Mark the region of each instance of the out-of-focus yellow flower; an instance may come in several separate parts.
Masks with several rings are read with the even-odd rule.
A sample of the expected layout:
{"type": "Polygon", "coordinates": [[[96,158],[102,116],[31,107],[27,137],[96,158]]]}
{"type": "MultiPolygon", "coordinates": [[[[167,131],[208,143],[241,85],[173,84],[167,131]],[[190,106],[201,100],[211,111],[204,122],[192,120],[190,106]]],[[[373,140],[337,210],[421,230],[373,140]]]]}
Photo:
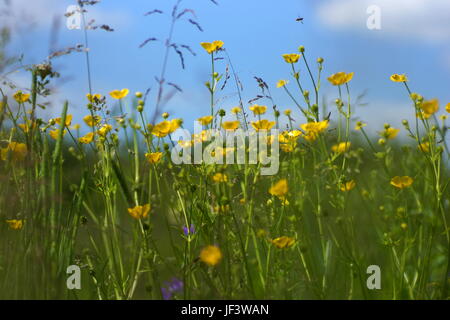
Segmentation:
{"type": "Polygon", "coordinates": [[[204,142],[210,140],[212,135],[211,132],[211,130],[203,130],[198,134],[193,134],[192,137],[193,144],[196,143],[204,142]]]}
{"type": "Polygon", "coordinates": [[[254,114],[255,115],[261,115],[265,113],[267,109],[267,107],[266,106],[256,105],[256,104],[254,105],[249,108],[254,114]]]}
{"type": "Polygon", "coordinates": [[[80,124],[75,124],[71,126],[70,129],[75,130],[79,130],[81,128],[80,124]]]}
{"type": "Polygon", "coordinates": [[[435,113],[439,110],[439,103],[438,99],[433,99],[431,100],[425,101],[420,104],[420,108],[427,117],[425,118],[427,118],[435,113]]]}
{"type": "Polygon", "coordinates": [[[316,140],[321,133],[325,131],[328,127],[329,125],[329,121],[327,120],[322,120],[324,121],[316,122],[310,122],[300,125],[300,127],[304,132],[305,133],[303,137],[308,141],[312,142],[316,140]]]}
{"type": "Polygon", "coordinates": [[[28,133],[33,130],[37,127],[37,123],[35,121],[27,120],[26,123],[22,124],[18,124],[18,126],[25,132],[23,133],[28,133]]]}
{"type": "Polygon", "coordinates": [[[289,117],[290,116],[292,112],[291,109],[286,109],[284,112],[285,115],[289,117]]]}
{"type": "MultiPolygon", "coordinates": [[[[57,140],[60,132],[60,129],[57,129],[49,131],[49,134],[52,139],[57,140]]],[[[66,133],[66,130],[64,130],[62,136],[64,137],[66,133]]]]}
{"type": "Polygon", "coordinates": [[[201,125],[205,126],[211,123],[213,119],[213,116],[209,115],[210,116],[205,116],[197,119],[197,120],[201,125]]]}
{"type": "Polygon", "coordinates": [[[406,76],[407,75],[404,75],[394,74],[390,76],[390,80],[394,82],[407,82],[408,80],[406,76]]]}
{"type": "Polygon", "coordinates": [[[163,154],[162,152],[155,152],[153,153],[146,153],[145,156],[148,162],[152,164],[158,163],[162,158],[163,154]]]}
{"type": "Polygon", "coordinates": [[[216,173],[212,178],[214,182],[218,183],[227,182],[228,180],[228,178],[226,174],[218,173],[216,173]]]}
{"type": "MultiPolygon", "coordinates": [[[[72,121],[73,116],[70,114],[69,113],[66,117],[65,124],[66,127],[70,126],[72,121]]],[[[62,121],[61,117],[57,117],[59,118],[55,118],[54,121],[59,125],[61,125],[61,119],[62,121]]]]}
{"type": "Polygon", "coordinates": [[[9,226],[9,228],[14,230],[18,230],[22,229],[24,224],[24,220],[20,219],[9,219],[11,220],[6,220],[6,222],[9,226]]]}
{"type": "Polygon", "coordinates": [[[125,98],[129,93],[129,89],[124,89],[120,90],[114,90],[109,93],[112,98],[118,100],[125,98]]]}
{"type": "Polygon", "coordinates": [[[242,109],[239,107],[234,107],[231,109],[231,113],[233,114],[237,114],[242,112],[242,109]]]}
{"type": "Polygon", "coordinates": [[[280,249],[288,248],[292,247],[295,243],[295,239],[291,237],[283,236],[271,240],[271,241],[273,245],[280,249]]]}
{"type": "Polygon", "coordinates": [[[26,94],[19,90],[13,96],[17,103],[24,103],[28,101],[29,101],[30,95],[31,94],[26,94]]]}
{"type": "Polygon", "coordinates": [[[441,115],[439,118],[443,121],[447,120],[448,116],[446,115],[441,115]]]}
{"type": "Polygon", "coordinates": [[[12,160],[15,161],[20,161],[24,160],[28,152],[26,144],[22,143],[14,142],[10,142],[7,147],[3,148],[0,148],[0,152],[1,158],[3,161],[7,160],[9,155],[10,155],[12,160]]]}
{"type": "Polygon", "coordinates": [[[220,49],[224,44],[224,42],[219,40],[220,41],[214,41],[211,43],[205,42],[201,42],[200,45],[206,50],[208,54],[211,54],[216,51],[220,49]]]}
{"type": "Polygon", "coordinates": [[[446,106],[446,110],[449,114],[450,112],[450,104],[449,102],[446,106]]]}
{"type": "Polygon", "coordinates": [[[351,190],[356,186],[356,182],[353,180],[349,180],[351,181],[348,181],[342,184],[340,188],[341,191],[346,192],[351,190]]]}
{"type": "Polygon", "coordinates": [[[331,75],[328,79],[330,83],[336,86],[339,86],[349,82],[350,81],[351,81],[354,75],[354,72],[348,73],[342,72],[338,72],[338,73],[331,75]]]}
{"type": "Polygon", "coordinates": [[[430,150],[430,146],[429,142],[423,142],[425,143],[421,143],[418,145],[418,149],[423,152],[428,153],[430,150]]]}
{"type": "Polygon", "coordinates": [[[400,130],[401,129],[396,129],[391,127],[387,127],[382,133],[381,131],[381,136],[389,140],[394,139],[398,134],[400,130]]]}
{"type": "Polygon", "coordinates": [[[290,54],[284,54],[282,55],[286,63],[288,63],[292,64],[297,63],[300,57],[300,54],[297,54],[294,53],[290,54]]]}
{"type": "Polygon", "coordinates": [[[102,95],[100,94],[88,94],[90,93],[86,94],[86,96],[89,102],[93,103],[97,103],[102,99],[102,95]]]}
{"type": "Polygon", "coordinates": [[[392,178],[390,184],[396,187],[396,188],[403,189],[408,187],[412,185],[414,181],[411,177],[407,176],[394,176],[396,177],[392,178]]]}
{"type": "Polygon", "coordinates": [[[84,117],[83,120],[89,127],[93,127],[99,124],[101,120],[101,117],[97,115],[91,116],[93,115],[88,115],[84,117]]]}
{"type": "Polygon", "coordinates": [[[332,151],[336,153],[344,153],[348,151],[351,145],[351,142],[342,142],[340,143],[331,147],[332,151]]]}
{"type": "Polygon", "coordinates": [[[233,131],[237,129],[239,127],[240,123],[240,122],[236,120],[237,121],[226,121],[222,122],[222,128],[229,131],[233,131]]]}
{"type": "Polygon", "coordinates": [[[134,219],[138,219],[146,218],[151,209],[150,204],[146,204],[142,206],[138,205],[133,208],[128,208],[128,212],[134,219]]]}
{"type": "Polygon", "coordinates": [[[191,147],[194,145],[195,141],[193,140],[179,140],[178,143],[182,148],[186,148],[191,147]]]}
{"type": "Polygon", "coordinates": [[[154,135],[161,138],[166,136],[171,133],[171,127],[172,125],[170,121],[165,120],[161,122],[152,127],[151,132],[154,135]]]}
{"type": "Polygon", "coordinates": [[[230,209],[230,205],[226,204],[227,205],[218,205],[214,206],[213,211],[214,209],[214,212],[221,214],[223,214],[229,211],[230,209]]]}
{"type": "Polygon", "coordinates": [[[269,193],[274,196],[275,196],[281,199],[284,199],[288,192],[288,184],[286,179],[281,179],[269,188],[269,193]]]}
{"type": "Polygon", "coordinates": [[[251,122],[252,127],[257,131],[264,130],[269,130],[275,125],[275,121],[271,121],[264,119],[262,120],[251,122]]]}
{"type": "Polygon", "coordinates": [[[100,136],[104,137],[112,130],[112,126],[110,124],[106,124],[102,126],[97,132],[100,136]]]}
{"type": "Polygon", "coordinates": [[[199,258],[203,262],[210,266],[214,266],[218,264],[221,261],[222,257],[222,253],[219,247],[218,247],[214,245],[209,245],[201,250],[199,258]]]}
{"type": "Polygon", "coordinates": [[[88,144],[92,142],[94,138],[95,134],[94,132],[90,132],[88,133],[82,137],[81,137],[78,139],[80,143],[84,144],[88,144]]]}
{"type": "Polygon", "coordinates": [[[355,126],[355,130],[360,130],[367,125],[367,124],[360,121],[358,121],[355,126]]]}
{"type": "Polygon", "coordinates": [[[297,145],[297,142],[293,141],[295,142],[283,143],[282,143],[279,145],[281,150],[286,153],[293,152],[297,145]]]}
{"type": "Polygon", "coordinates": [[[279,80],[276,85],[277,88],[284,87],[286,84],[287,86],[288,80],[279,80]]]}

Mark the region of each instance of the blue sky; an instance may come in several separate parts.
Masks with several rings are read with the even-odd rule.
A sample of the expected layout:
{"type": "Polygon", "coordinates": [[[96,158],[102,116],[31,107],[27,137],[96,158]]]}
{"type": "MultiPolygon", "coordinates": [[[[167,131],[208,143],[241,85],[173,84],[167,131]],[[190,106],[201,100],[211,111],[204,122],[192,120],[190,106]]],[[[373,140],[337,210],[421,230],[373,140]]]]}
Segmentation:
{"type": "MultiPolygon", "coordinates": [[[[283,91],[275,88],[276,80],[289,77],[289,67],[280,56],[284,53],[296,52],[299,45],[305,45],[311,65],[319,55],[325,59],[324,77],[339,71],[356,72],[350,87],[354,96],[366,91],[366,106],[356,111],[361,118],[369,122],[369,129],[376,130],[386,121],[398,126],[403,118],[411,119],[413,114],[403,87],[388,80],[391,73],[407,73],[411,88],[429,98],[439,98],[442,109],[450,100],[450,0],[318,0],[314,1],[286,0],[275,2],[271,0],[218,0],[218,7],[208,0],[183,0],[181,6],[192,9],[205,32],[200,32],[187,22],[180,22],[175,29],[175,42],[189,45],[198,54],[194,57],[186,55],[186,70],[182,70],[177,56],[172,51],[166,79],[180,86],[184,92],[174,96],[165,108],[174,116],[184,118],[187,123],[210,112],[208,93],[203,83],[208,80],[210,71],[209,57],[198,44],[203,41],[223,40],[244,88],[244,102],[252,98],[259,92],[253,76],[262,77],[269,85],[279,109],[296,108],[283,91]],[[369,30],[366,25],[367,15],[366,8],[372,4],[378,5],[381,10],[381,30],[369,30]],[[299,16],[304,17],[304,25],[294,20],[299,16]]],[[[167,36],[169,12],[175,0],[104,0],[89,10],[88,19],[93,18],[97,24],[109,24],[116,31],[109,33],[101,30],[89,31],[90,48],[94,92],[105,94],[114,89],[129,88],[131,92],[143,91],[150,86],[156,88],[154,76],[160,73],[163,49],[162,42],[154,42],[141,49],[137,48],[148,36],[163,39],[167,36]],[[144,13],[157,8],[163,10],[165,14],[145,17],[144,13]]],[[[75,0],[13,0],[11,13],[6,21],[14,25],[15,34],[11,51],[24,53],[26,63],[41,62],[48,54],[53,17],[60,17],[60,24],[57,30],[57,49],[83,42],[82,31],[68,30],[63,15],[70,4],[74,4],[75,0]]],[[[70,99],[72,111],[79,119],[84,113],[84,95],[88,92],[84,54],[75,53],[55,60],[54,65],[63,76],[57,85],[56,97],[51,114],[57,111],[64,96],[70,99]]],[[[230,85],[224,92],[219,93],[218,107],[227,109],[238,104],[234,86],[230,85]]],[[[328,102],[336,98],[336,89],[324,81],[323,92],[328,102]]],[[[13,76],[19,84],[26,86],[27,77],[20,73],[13,76]]],[[[225,70],[226,61],[219,61],[218,70],[225,70]]],[[[311,90],[302,64],[301,73],[311,90]]],[[[146,108],[152,109],[152,95],[146,108]]]]}

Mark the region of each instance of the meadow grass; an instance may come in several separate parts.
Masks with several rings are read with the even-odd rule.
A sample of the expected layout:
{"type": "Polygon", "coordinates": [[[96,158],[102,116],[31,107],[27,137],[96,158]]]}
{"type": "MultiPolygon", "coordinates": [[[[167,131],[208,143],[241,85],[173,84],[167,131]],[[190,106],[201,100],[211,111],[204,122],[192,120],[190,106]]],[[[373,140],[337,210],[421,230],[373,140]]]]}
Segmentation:
{"type": "MultiPolygon", "coordinates": [[[[0,108],[0,285],[0,299],[385,299],[447,299],[450,255],[448,169],[449,151],[446,144],[446,115],[439,113],[439,100],[428,100],[411,91],[405,75],[393,75],[390,80],[404,90],[416,120],[411,124],[404,120],[402,129],[409,140],[397,138],[400,129],[386,124],[377,137],[368,135],[364,129],[371,124],[354,120],[356,103],[351,90],[353,73],[340,72],[325,78],[336,88],[335,104],[322,109],[321,89],[324,59],[309,60],[304,46],[295,53],[283,55],[289,79],[278,81],[275,89],[284,90],[302,116],[294,118],[292,110],[278,110],[270,93],[273,87],[256,77],[262,93],[247,106],[242,100],[238,80],[229,61],[226,71],[219,59],[228,57],[223,41],[203,42],[205,62],[211,65],[211,78],[204,83],[211,96],[199,121],[205,131],[185,141],[171,141],[172,134],[183,125],[183,120],[162,112],[167,58],[163,62],[158,92],[154,104],[148,101],[145,94],[138,92],[132,100],[132,110],[124,110],[124,101],[131,96],[128,89],[114,90],[107,95],[92,92],[90,79],[83,125],[73,123],[68,101],[52,119],[38,118],[39,96],[48,95],[46,88],[55,74],[48,62],[30,67],[30,89],[9,94],[2,86],[0,108]],[[275,139],[280,143],[280,169],[275,176],[260,175],[262,163],[224,164],[174,164],[171,153],[176,143],[190,147],[197,144],[207,144],[208,130],[215,129],[230,132],[238,128],[251,129],[257,132],[277,128],[281,133],[268,138],[269,142],[275,139]],[[225,82],[235,83],[239,100],[232,110],[222,110],[217,101],[225,82]],[[66,284],[70,264],[81,267],[81,290],[69,290],[66,284]],[[367,267],[377,264],[381,269],[381,289],[369,290],[367,267]],[[254,104],[264,98],[268,105],[254,104]],[[111,106],[118,106],[118,114],[111,106]]],[[[216,153],[236,152],[217,148],[216,153]]],[[[171,30],[177,21],[172,13],[171,30]]]]}

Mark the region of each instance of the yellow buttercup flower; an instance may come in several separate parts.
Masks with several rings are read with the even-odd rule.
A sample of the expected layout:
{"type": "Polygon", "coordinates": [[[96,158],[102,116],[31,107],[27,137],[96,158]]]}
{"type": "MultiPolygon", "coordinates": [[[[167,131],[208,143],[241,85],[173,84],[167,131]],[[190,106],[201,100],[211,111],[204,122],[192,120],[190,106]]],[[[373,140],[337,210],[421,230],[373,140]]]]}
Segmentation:
{"type": "Polygon", "coordinates": [[[295,53],[291,54],[284,54],[282,55],[286,63],[288,63],[292,64],[297,63],[300,57],[300,54],[296,54],[295,53]]]}
{"type": "Polygon", "coordinates": [[[340,188],[341,191],[346,192],[351,190],[356,186],[356,182],[354,180],[350,180],[350,181],[343,183],[340,188]]]}
{"type": "Polygon", "coordinates": [[[161,152],[155,152],[153,153],[146,153],[145,156],[149,163],[153,164],[157,163],[162,159],[163,153],[161,152]]]}
{"type": "Polygon", "coordinates": [[[31,94],[26,94],[19,90],[13,96],[13,97],[16,101],[16,102],[20,103],[24,103],[28,101],[29,101],[30,95],[31,94]]]}
{"type": "Polygon", "coordinates": [[[170,126],[169,133],[173,133],[174,132],[182,125],[183,121],[182,119],[172,119],[170,122],[170,126]]]}
{"type": "Polygon", "coordinates": [[[23,228],[24,220],[18,219],[9,219],[11,220],[6,220],[6,222],[9,226],[9,228],[15,230],[19,230],[23,228]]]}
{"type": "Polygon", "coordinates": [[[200,124],[205,126],[211,123],[213,119],[213,116],[209,115],[210,116],[205,116],[197,119],[197,120],[200,124]]]}
{"type": "Polygon", "coordinates": [[[128,212],[134,219],[138,219],[146,218],[151,209],[150,204],[146,204],[142,206],[138,205],[133,208],[128,208],[128,212]]]}
{"type": "Polygon", "coordinates": [[[400,130],[401,129],[396,129],[391,127],[387,127],[382,133],[381,131],[381,136],[385,138],[390,140],[395,138],[398,134],[400,130]]]}
{"type": "MultiPolygon", "coordinates": [[[[50,137],[55,140],[57,140],[59,136],[60,130],[61,129],[54,129],[56,130],[51,130],[49,133],[50,137]]],[[[64,137],[66,133],[66,129],[65,131],[64,129],[62,137],[63,136],[64,137]]]]}
{"type": "Polygon", "coordinates": [[[287,86],[288,80],[279,80],[276,85],[277,88],[284,87],[286,84],[287,86]]]}
{"type": "Polygon", "coordinates": [[[261,115],[265,113],[267,109],[267,107],[266,106],[254,105],[249,108],[254,114],[255,115],[261,115]]]}
{"type": "Polygon", "coordinates": [[[328,79],[330,83],[336,86],[339,86],[349,82],[350,81],[351,81],[354,75],[354,72],[351,73],[339,72],[338,73],[331,75],[328,79]]]}
{"type": "Polygon", "coordinates": [[[226,121],[222,123],[222,128],[226,130],[233,131],[237,129],[239,127],[240,123],[240,122],[236,120],[237,121],[226,121]]]}
{"type": "Polygon", "coordinates": [[[10,142],[6,148],[0,148],[0,155],[2,160],[6,161],[10,155],[13,161],[20,161],[24,160],[28,152],[26,144],[22,143],[14,142],[10,142]]]}
{"type": "Polygon", "coordinates": [[[88,93],[87,95],[86,93],[86,96],[89,102],[93,103],[97,103],[102,99],[102,95],[100,94],[93,94],[93,95],[88,93]]]}
{"type": "Polygon", "coordinates": [[[284,199],[288,192],[288,184],[286,179],[281,179],[269,188],[269,193],[274,196],[275,196],[281,199],[284,199]]]}
{"type": "Polygon", "coordinates": [[[224,42],[222,41],[214,41],[211,43],[205,42],[201,42],[200,44],[207,52],[207,53],[211,54],[216,51],[220,49],[224,44],[224,42]]]}
{"type": "Polygon", "coordinates": [[[101,119],[101,117],[97,115],[91,116],[93,115],[88,115],[84,117],[83,120],[89,127],[93,127],[98,125],[100,123],[101,119]]]}
{"type": "Polygon", "coordinates": [[[276,238],[272,240],[271,239],[272,244],[276,246],[277,248],[281,249],[288,248],[292,247],[295,243],[295,239],[290,237],[284,236],[276,238]]]}
{"type": "Polygon", "coordinates": [[[390,80],[394,82],[407,82],[408,80],[406,76],[407,75],[404,75],[394,74],[390,76],[390,80]]]}
{"type": "Polygon", "coordinates": [[[348,151],[351,145],[351,142],[342,142],[336,145],[332,146],[332,151],[336,153],[344,153],[348,151]]]}
{"type": "Polygon", "coordinates": [[[311,142],[315,141],[321,133],[325,131],[328,127],[329,125],[329,121],[327,120],[322,120],[324,121],[316,122],[310,122],[300,125],[300,127],[304,132],[305,133],[303,137],[308,141],[311,142]]]}
{"type": "Polygon", "coordinates": [[[171,129],[172,125],[170,121],[165,120],[157,124],[151,129],[151,133],[156,136],[161,138],[166,136],[171,133],[171,129]]]}
{"type": "Polygon", "coordinates": [[[231,113],[233,114],[237,114],[242,112],[242,109],[239,107],[234,107],[231,109],[231,113]]]}
{"type": "Polygon", "coordinates": [[[421,143],[418,145],[418,149],[423,152],[428,153],[430,150],[430,143],[428,142],[423,142],[425,143],[421,143]]]}
{"type": "Polygon", "coordinates": [[[355,130],[360,130],[367,125],[367,124],[360,121],[358,121],[355,126],[355,130]]]}
{"type": "Polygon", "coordinates": [[[407,176],[394,176],[396,177],[392,178],[390,184],[400,189],[403,189],[408,187],[412,185],[414,181],[411,177],[407,176]]]}
{"type": "Polygon", "coordinates": [[[97,132],[100,136],[104,137],[112,130],[112,126],[110,124],[106,124],[102,126],[97,132]]]}
{"type": "Polygon", "coordinates": [[[91,143],[93,141],[95,134],[94,132],[90,132],[85,135],[86,136],[81,137],[78,139],[80,143],[87,144],[91,143]]]}
{"type": "Polygon", "coordinates": [[[216,173],[212,178],[214,182],[219,183],[223,182],[227,182],[228,180],[228,179],[227,175],[220,173],[216,173]]]}
{"type": "Polygon", "coordinates": [[[289,117],[290,116],[292,112],[291,109],[286,109],[284,112],[285,115],[289,117]]]}
{"type": "MultiPolygon", "coordinates": [[[[66,115],[65,126],[67,127],[71,125],[72,120],[73,116],[71,114],[67,114],[69,115],[66,115]]],[[[59,118],[55,118],[54,120],[57,124],[61,125],[61,119],[62,121],[61,117],[57,117],[59,118]]]]}
{"type": "Polygon", "coordinates": [[[221,260],[222,258],[222,254],[220,248],[214,245],[209,245],[201,250],[199,258],[203,262],[210,266],[214,266],[218,264],[221,260]]]}
{"type": "Polygon", "coordinates": [[[450,104],[449,102],[446,106],[446,110],[449,114],[450,112],[450,104]]]}
{"type": "Polygon", "coordinates": [[[435,113],[439,110],[439,100],[437,99],[433,99],[431,100],[425,101],[420,104],[420,109],[422,110],[426,117],[427,118],[435,113]]]}
{"type": "Polygon", "coordinates": [[[264,130],[269,130],[276,124],[274,123],[276,122],[263,119],[264,120],[254,121],[256,122],[251,122],[252,127],[257,131],[264,130]]]}
{"type": "Polygon", "coordinates": [[[118,100],[125,98],[129,93],[129,89],[124,89],[120,90],[114,90],[109,93],[112,98],[118,100]]]}

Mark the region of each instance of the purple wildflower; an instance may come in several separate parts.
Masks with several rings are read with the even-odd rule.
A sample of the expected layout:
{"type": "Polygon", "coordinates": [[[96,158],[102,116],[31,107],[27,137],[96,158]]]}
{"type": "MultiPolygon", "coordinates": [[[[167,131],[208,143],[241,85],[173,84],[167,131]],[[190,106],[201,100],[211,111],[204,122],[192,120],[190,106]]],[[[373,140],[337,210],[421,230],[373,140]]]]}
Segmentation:
{"type": "Polygon", "coordinates": [[[184,285],[183,281],[175,277],[170,281],[165,283],[165,287],[161,287],[162,295],[164,300],[170,300],[174,294],[183,290],[184,285]]]}
{"type": "Polygon", "coordinates": [[[185,236],[186,236],[190,235],[195,234],[195,226],[192,224],[191,224],[189,229],[188,230],[187,226],[183,226],[183,232],[185,236]]]}

